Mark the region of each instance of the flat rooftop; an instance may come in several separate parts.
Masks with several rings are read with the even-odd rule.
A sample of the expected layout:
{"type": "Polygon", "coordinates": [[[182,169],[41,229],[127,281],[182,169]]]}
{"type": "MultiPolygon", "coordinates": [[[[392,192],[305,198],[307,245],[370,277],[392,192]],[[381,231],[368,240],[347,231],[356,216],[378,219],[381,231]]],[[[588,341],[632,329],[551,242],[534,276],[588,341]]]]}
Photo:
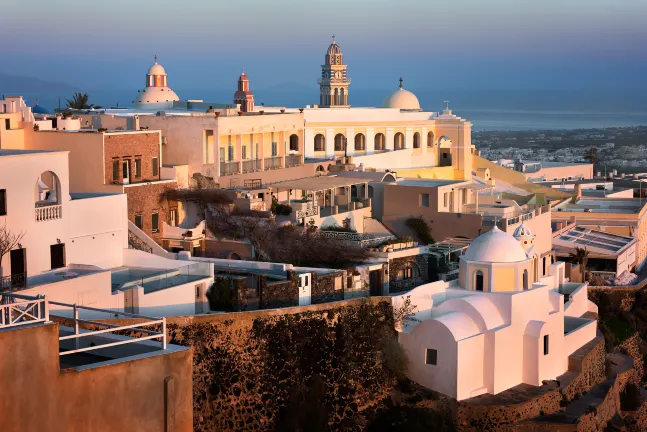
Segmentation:
{"type": "Polygon", "coordinates": [[[0,156],[14,156],[29,155],[49,153],[55,153],[59,152],[61,153],[66,152],[61,150],[27,150],[9,149],[0,150],[0,156]]]}
{"type": "Polygon", "coordinates": [[[633,238],[587,228],[580,226],[576,226],[565,231],[553,238],[553,243],[557,246],[570,249],[580,248],[584,247],[588,250],[602,254],[612,255],[616,255],[637,241],[633,238]]]}
{"type": "Polygon", "coordinates": [[[316,191],[341,187],[347,187],[371,181],[368,179],[360,179],[349,177],[331,175],[326,176],[310,177],[301,179],[284,181],[270,184],[271,188],[292,189],[311,191],[316,191]]]}
{"type": "Polygon", "coordinates": [[[464,180],[449,180],[437,179],[439,180],[431,179],[415,179],[405,178],[397,182],[397,185],[401,186],[428,187],[434,187],[445,186],[455,184],[464,183],[464,180]]]}
{"type": "Polygon", "coordinates": [[[554,212],[575,212],[598,213],[611,213],[634,214],[638,214],[647,203],[647,201],[636,198],[635,199],[629,198],[581,198],[574,203],[570,200],[566,200],[553,208],[554,212]]]}

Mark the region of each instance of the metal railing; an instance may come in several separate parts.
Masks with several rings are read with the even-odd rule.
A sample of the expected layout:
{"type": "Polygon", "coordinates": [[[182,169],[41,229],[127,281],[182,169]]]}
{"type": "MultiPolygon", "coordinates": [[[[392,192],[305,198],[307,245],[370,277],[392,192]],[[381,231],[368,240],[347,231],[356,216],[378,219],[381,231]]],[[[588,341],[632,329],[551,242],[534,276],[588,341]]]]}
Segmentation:
{"type": "Polygon", "coordinates": [[[264,159],[264,166],[265,170],[272,169],[279,169],[283,167],[283,157],[281,156],[272,156],[274,157],[269,157],[264,159]]]}
{"type": "Polygon", "coordinates": [[[220,165],[220,174],[221,176],[226,175],[232,175],[240,173],[240,163],[238,162],[221,162],[220,165]]]}
{"type": "Polygon", "coordinates": [[[19,289],[25,288],[27,284],[27,277],[26,273],[17,273],[19,274],[14,274],[3,277],[0,280],[0,291],[11,291],[19,289]]]}
{"type": "Polygon", "coordinates": [[[37,222],[54,220],[62,218],[62,205],[50,205],[52,206],[39,207],[35,208],[35,217],[37,222]]]}
{"type": "Polygon", "coordinates": [[[301,218],[309,217],[313,216],[318,215],[319,211],[319,207],[317,206],[313,206],[315,207],[308,208],[304,210],[300,210],[296,211],[296,216],[298,219],[301,218]]]}
{"type": "Polygon", "coordinates": [[[46,298],[42,296],[28,296],[10,293],[0,293],[0,328],[13,327],[49,321],[49,315],[48,304],[46,298]]]}
{"type": "Polygon", "coordinates": [[[130,248],[138,250],[149,253],[153,253],[152,247],[147,244],[134,233],[133,231],[129,230],[128,233],[128,243],[130,248]]]}
{"type": "MultiPolygon", "coordinates": [[[[61,351],[60,356],[106,348],[121,345],[139,342],[145,340],[160,339],[161,345],[161,349],[165,350],[167,345],[166,332],[166,319],[113,311],[52,301],[48,302],[53,305],[70,308],[73,313],[73,323],[74,333],[72,334],[59,337],[59,341],[74,340],[74,349],[61,351]],[[140,337],[130,337],[126,339],[101,344],[97,344],[94,340],[89,346],[81,347],[81,338],[109,333],[119,332],[124,330],[133,330],[149,335],[140,337]],[[128,325],[118,325],[78,318],[81,310],[96,312],[104,312],[115,318],[121,316],[132,318],[146,319],[146,321],[128,325]],[[108,327],[102,330],[86,330],[81,333],[80,324],[86,324],[98,326],[108,327]],[[160,332],[143,328],[149,326],[161,324],[162,328],[160,332]]],[[[60,318],[67,319],[71,319],[61,315],[60,318]]]]}
{"type": "Polygon", "coordinates": [[[290,167],[303,165],[303,155],[299,154],[291,154],[293,155],[288,155],[285,157],[285,161],[286,167],[290,167]]]}
{"type": "Polygon", "coordinates": [[[242,171],[245,173],[250,172],[259,171],[262,169],[262,165],[261,160],[246,160],[242,162],[242,171]]]}

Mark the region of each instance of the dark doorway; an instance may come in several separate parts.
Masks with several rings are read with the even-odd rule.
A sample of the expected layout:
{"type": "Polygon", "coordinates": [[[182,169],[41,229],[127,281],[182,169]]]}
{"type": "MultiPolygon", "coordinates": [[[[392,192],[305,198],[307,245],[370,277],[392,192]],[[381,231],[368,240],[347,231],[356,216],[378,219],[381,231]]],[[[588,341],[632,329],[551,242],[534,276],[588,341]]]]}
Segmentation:
{"type": "Polygon", "coordinates": [[[481,271],[477,271],[475,279],[475,290],[478,291],[483,291],[484,289],[484,277],[482,272],[481,271]]]}
{"type": "Polygon", "coordinates": [[[25,287],[26,285],[27,264],[26,259],[26,248],[22,248],[18,249],[10,250],[11,281],[11,288],[18,288],[25,287]]]}
{"type": "Polygon", "coordinates": [[[5,122],[6,130],[10,130],[11,128],[10,119],[5,119],[5,122]]]}
{"type": "Polygon", "coordinates": [[[63,244],[50,245],[51,263],[51,269],[53,270],[59,268],[66,267],[65,260],[65,245],[63,244]]]}
{"type": "Polygon", "coordinates": [[[382,270],[373,270],[369,272],[369,290],[370,296],[382,296],[382,270]]]}

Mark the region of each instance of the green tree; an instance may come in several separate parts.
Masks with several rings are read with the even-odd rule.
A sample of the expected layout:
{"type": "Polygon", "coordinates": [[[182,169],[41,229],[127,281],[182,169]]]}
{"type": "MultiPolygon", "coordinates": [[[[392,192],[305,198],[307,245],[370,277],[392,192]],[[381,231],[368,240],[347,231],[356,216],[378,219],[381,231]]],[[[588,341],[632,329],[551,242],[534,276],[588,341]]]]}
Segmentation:
{"type": "Polygon", "coordinates": [[[67,98],[67,103],[69,108],[76,109],[89,109],[95,106],[92,104],[88,104],[89,97],[87,93],[76,92],[73,96],[71,100],[67,98]]]}
{"type": "Polygon", "coordinates": [[[586,269],[588,261],[589,252],[583,248],[576,248],[574,252],[569,252],[570,261],[573,263],[580,264],[582,271],[582,275],[584,279],[586,274],[586,269]]]}

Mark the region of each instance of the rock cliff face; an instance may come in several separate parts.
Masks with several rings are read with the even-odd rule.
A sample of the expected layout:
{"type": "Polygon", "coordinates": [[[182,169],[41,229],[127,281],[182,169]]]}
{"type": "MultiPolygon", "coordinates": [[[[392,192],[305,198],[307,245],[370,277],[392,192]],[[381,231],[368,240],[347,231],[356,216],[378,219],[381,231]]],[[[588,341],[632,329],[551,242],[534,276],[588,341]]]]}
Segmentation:
{"type": "Polygon", "coordinates": [[[192,346],[194,359],[194,431],[335,430],[359,430],[372,419],[375,411],[389,395],[395,384],[395,375],[385,366],[383,350],[384,339],[395,336],[390,301],[353,301],[341,306],[326,305],[297,308],[282,314],[272,311],[221,316],[215,315],[191,319],[172,319],[168,326],[172,343],[192,346]]]}

